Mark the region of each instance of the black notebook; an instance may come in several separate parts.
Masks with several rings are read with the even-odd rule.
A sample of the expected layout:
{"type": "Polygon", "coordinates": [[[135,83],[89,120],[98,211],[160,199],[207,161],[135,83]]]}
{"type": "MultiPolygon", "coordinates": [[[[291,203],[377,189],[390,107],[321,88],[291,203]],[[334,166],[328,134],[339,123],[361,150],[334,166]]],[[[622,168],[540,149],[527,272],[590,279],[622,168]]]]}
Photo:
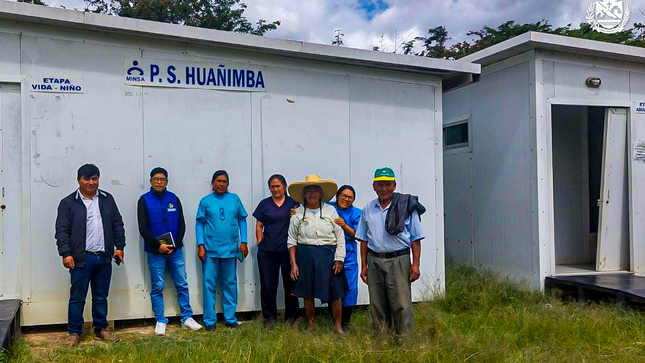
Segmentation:
{"type": "Polygon", "coordinates": [[[170,246],[168,247],[176,248],[176,246],[174,240],[172,236],[172,233],[169,232],[162,235],[155,237],[157,239],[162,243],[168,245],[170,246]]]}

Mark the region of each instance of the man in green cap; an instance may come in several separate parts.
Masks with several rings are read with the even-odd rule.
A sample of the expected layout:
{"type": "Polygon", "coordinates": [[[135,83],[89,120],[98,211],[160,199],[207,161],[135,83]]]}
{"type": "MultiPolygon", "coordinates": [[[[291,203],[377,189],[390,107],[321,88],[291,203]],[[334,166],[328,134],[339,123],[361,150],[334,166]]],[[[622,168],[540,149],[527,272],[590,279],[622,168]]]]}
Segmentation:
{"type": "Polygon", "coordinates": [[[373,188],[378,197],[364,206],[355,238],[361,241],[361,257],[362,261],[361,278],[368,285],[370,300],[370,309],[375,331],[379,333],[388,328],[394,327],[397,336],[412,333],[414,327],[412,311],[411,283],[420,278],[420,268],[421,240],[425,238],[421,229],[420,216],[425,210],[416,196],[405,194],[395,193],[396,183],[394,171],[388,167],[376,169],[373,180],[373,188]]]}

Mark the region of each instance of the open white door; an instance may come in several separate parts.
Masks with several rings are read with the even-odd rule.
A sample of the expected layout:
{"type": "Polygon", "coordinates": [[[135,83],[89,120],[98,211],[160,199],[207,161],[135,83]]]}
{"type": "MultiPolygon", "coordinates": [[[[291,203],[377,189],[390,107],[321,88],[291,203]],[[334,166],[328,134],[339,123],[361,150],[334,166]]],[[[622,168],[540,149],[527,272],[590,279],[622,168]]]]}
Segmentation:
{"type": "Polygon", "coordinates": [[[630,268],[628,191],[627,162],[627,108],[607,108],[605,112],[605,124],[602,169],[601,186],[598,241],[596,269],[602,271],[628,270],[630,268]]]}

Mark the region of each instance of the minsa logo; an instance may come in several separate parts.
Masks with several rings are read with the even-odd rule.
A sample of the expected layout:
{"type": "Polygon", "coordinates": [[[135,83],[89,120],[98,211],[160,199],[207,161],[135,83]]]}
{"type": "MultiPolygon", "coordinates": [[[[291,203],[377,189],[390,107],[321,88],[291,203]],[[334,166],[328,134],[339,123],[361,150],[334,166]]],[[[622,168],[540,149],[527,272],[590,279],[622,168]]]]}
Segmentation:
{"type": "Polygon", "coordinates": [[[588,6],[586,19],[588,23],[592,25],[592,29],[601,33],[610,34],[618,33],[622,31],[629,20],[630,12],[628,6],[621,1],[606,0],[604,1],[597,1],[588,6]]]}
{"type": "Polygon", "coordinates": [[[134,60],[132,64],[134,65],[127,70],[126,81],[137,82],[145,82],[144,71],[143,69],[139,67],[139,62],[135,60],[134,60]]]}

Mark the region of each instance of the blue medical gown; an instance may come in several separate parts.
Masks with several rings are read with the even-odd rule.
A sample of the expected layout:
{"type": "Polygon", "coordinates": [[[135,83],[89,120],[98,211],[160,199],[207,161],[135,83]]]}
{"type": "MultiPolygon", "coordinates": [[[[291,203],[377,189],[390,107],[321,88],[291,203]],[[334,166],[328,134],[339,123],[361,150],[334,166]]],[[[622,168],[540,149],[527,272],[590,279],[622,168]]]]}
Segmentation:
{"type": "MultiPolygon", "coordinates": [[[[344,269],[348,283],[349,289],[342,301],[343,306],[353,306],[357,304],[358,288],[358,279],[359,271],[357,255],[358,251],[358,248],[356,240],[345,233],[345,238],[346,254],[344,262],[344,269]]],[[[345,222],[345,223],[355,231],[358,227],[362,211],[356,207],[352,207],[344,209],[340,209],[337,204],[337,202],[330,202],[329,204],[335,207],[339,215],[345,222]]]]}

